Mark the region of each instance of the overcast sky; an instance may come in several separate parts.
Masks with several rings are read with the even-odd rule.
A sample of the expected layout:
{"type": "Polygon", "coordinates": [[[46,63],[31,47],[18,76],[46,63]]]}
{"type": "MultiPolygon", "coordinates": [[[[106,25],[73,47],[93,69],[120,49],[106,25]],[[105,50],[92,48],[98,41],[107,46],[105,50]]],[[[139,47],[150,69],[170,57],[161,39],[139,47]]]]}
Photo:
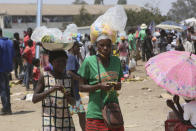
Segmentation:
{"type": "MultiPolygon", "coordinates": [[[[133,4],[141,6],[143,6],[146,4],[144,3],[149,3],[155,7],[159,7],[162,13],[162,14],[166,14],[169,10],[171,7],[171,3],[176,1],[178,0],[127,0],[128,4],[133,4]]],[[[43,0],[44,3],[49,4],[70,4],[76,0],[43,0]]],[[[0,0],[0,3],[19,3],[17,4],[22,3],[35,3],[38,1],[36,0],[0,0]]],[[[104,4],[116,4],[118,0],[104,0],[104,4]]],[[[83,0],[90,4],[93,4],[94,2],[94,0],[83,0]]]]}

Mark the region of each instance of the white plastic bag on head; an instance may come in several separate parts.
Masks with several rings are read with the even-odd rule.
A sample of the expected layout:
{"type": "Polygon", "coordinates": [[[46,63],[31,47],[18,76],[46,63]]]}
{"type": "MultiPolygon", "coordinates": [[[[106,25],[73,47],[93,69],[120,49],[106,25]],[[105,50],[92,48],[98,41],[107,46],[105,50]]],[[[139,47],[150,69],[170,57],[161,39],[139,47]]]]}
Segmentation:
{"type": "Polygon", "coordinates": [[[118,6],[115,6],[109,9],[101,16],[97,18],[97,19],[92,25],[97,27],[101,27],[102,24],[106,24],[110,26],[110,28],[112,28],[114,30],[119,31],[123,31],[125,28],[127,20],[127,16],[125,11],[123,7],[120,5],[116,5],[118,6]]]}
{"type": "Polygon", "coordinates": [[[42,27],[37,27],[33,32],[31,38],[33,41],[37,42],[41,42],[42,38],[47,35],[52,37],[55,43],[60,43],[62,40],[62,33],[60,29],[56,28],[48,28],[44,26],[40,26],[42,27]]]}
{"type": "Polygon", "coordinates": [[[126,37],[126,32],[125,31],[121,31],[120,33],[119,31],[119,37],[126,37]]]}
{"type": "Polygon", "coordinates": [[[72,35],[69,33],[63,33],[62,40],[64,43],[72,43],[73,41],[72,35]]]}
{"type": "Polygon", "coordinates": [[[68,33],[69,32],[75,34],[79,33],[78,32],[78,28],[76,24],[71,24],[67,25],[67,26],[64,32],[62,33],[68,33]]]}
{"type": "Polygon", "coordinates": [[[102,15],[97,18],[91,26],[90,31],[91,43],[95,43],[97,39],[100,34],[104,34],[110,37],[111,40],[113,44],[116,42],[116,38],[118,30],[119,31],[123,31],[125,28],[127,20],[127,16],[123,7],[119,5],[116,6],[109,9],[102,15]]]}
{"type": "Polygon", "coordinates": [[[73,42],[73,37],[75,36],[76,37],[78,32],[78,28],[76,24],[69,24],[65,30],[62,35],[62,41],[65,41],[63,42],[68,43],[73,42]]]}
{"type": "Polygon", "coordinates": [[[104,23],[104,16],[103,15],[99,16],[93,23],[92,26],[101,27],[102,27],[102,26],[104,23]]]}
{"type": "Polygon", "coordinates": [[[43,26],[39,27],[37,27],[33,32],[31,36],[31,39],[36,42],[41,42],[42,37],[46,36],[44,35],[49,35],[49,32],[47,27],[43,26]]]}
{"type": "Polygon", "coordinates": [[[54,38],[54,42],[56,43],[60,43],[62,40],[62,31],[60,29],[56,28],[48,28],[48,31],[50,32],[48,32],[50,36],[53,36],[54,38]]]}

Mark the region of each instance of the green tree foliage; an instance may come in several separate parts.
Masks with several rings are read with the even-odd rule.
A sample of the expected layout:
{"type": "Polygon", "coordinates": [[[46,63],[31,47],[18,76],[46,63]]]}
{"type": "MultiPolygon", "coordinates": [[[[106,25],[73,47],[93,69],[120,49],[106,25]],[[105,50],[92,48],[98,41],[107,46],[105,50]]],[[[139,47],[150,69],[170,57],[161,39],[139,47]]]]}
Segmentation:
{"type": "Polygon", "coordinates": [[[127,26],[137,26],[142,24],[143,23],[147,24],[148,25],[153,21],[157,24],[161,23],[161,22],[166,20],[167,18],[166,16],[162,16],[159,10],[158,9],[154,9],[154,8],[151,10],[143,8],[139,11],[129,10],[126,11],[128,19],[127,22],[127,26]]]}
{"type": "Polygon", "coordinates": [[[172,3],[172,7],[169,11],[167,15],[173,20],[180,21],[188,18],[195,17],[196,17],[196,13],[195,15],[196,9],[196,0],[177,0],[177,1],[172,3]]]}
{"type": "Polygon", "coordinates": [[[103,0],[95,0],[94,3],[94,4],[98,4],[98,5],[102,4],[103,6],[103,3],[104,5],[103,0]]]}
{"type": "Polygon", "coordinates": [[[76,25],[79,26],[88,26],[92,24],[97,17],[98,16],[94,16],[88,13],[86,9],[85,9],[83,5],[82,8],[80,10],[80,14],[76,16],[74,16],[73,20],[76,25]]]}
{"type": "Polygon", "coordinates": [[[118,0],[117,4],[127,4],[127,0],[118,0]]]}
{"type": "MultiPolygon", "coordinates": [[[[130,10],[126,10],[127,15],[128,19],[127,22],[127,26],[137,26],[142,24],[143,23],[147,24],[148,25],[153,21],[157,24],[161,23],[163,21],[167,20],[167,18],[166,16],[162,16],[159,9],[158,8],[148,7],[148,9],[146,8],[141,8],[141,10],[140,11],[130,10]]],[[[74,17],[74,23],[79,26],[90,26],[95,20],[99,15],[95,16],[88,13],[84,6],[83,6],[80,11],[80,13],[79,15],[74,17]]]]}

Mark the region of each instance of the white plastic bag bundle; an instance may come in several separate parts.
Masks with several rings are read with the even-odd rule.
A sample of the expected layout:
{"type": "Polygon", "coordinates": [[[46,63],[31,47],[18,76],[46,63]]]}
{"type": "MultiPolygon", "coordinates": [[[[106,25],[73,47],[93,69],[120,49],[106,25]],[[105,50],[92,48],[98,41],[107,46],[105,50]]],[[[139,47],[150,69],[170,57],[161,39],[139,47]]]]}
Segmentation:
{"type": "Polygon", "coordinates": [[[45,35],[49,35],[49,32],[47,27],[43,26],[39,27],[37,27],[33,32],[31,36],[31,39],[36,42],[41,42],[41,40],[45,35]]]}
{"type": "Polygon", "coordinates": [[[91,34],[90,32],[91,39],[91,43],[95,43],[95,42],[99,35],[104,34],[108,36],[109,36],[112,41],[112,43],[115,43],[116,41],[117,32],[119,31],[119,32],[124,30],[126,25],[127,20],[127,16],[123,7],[119,5],[116,6],[111,8],[106,11],[103,15],[99,16],[91,26],[91,34]]]}
{"type": "Polygon", "coordinates": [[[119,34],[119,37],[123,37],[127,38],[126,32],[124,31],[120,31],[122,32],[119,32],[118,36],[119,34]]]}
{"type": "Polygon", "coordinates": [[[110,26],[110,28],[111,28],[116,31],[123,31],[125,28],[127,20],[127,16],[125,11],[123,7],[120,5],[116,5],[118,6],[115,6],[107,10],[103,15],[98,17],[96,21],[91,25],[93,26],[100,27],[104,24],[106,24],[110,26]]]}
{"type": "Polygon", "coordinates": [[[42,38],[45,36],[50,36],[52,42],[57,43],[69,43],[73,41],[72,39],[73,35],[77,35],[77,26],[74,24],[68,25],[68,27],[62,34],[62,31],[60,29],[56,28],[48,28],[44,26],[38,27],[34,30],[32,34],[31,39],[36,42],[41,42],[42,38]]]}
{"type": "Polygon", "coordinates": [[[63,41],[67,42],[68,41],[72,41],[74,36],[75,37],[76,37],[78,32],[78,28],[76,24],[69,24],[63,33],[62,38],[63,41]]]}
{"type": "Polygon", "coordinates": [[[36,42],[41,42],[41,41],[43,37],[48,35],[49,37],[50,35],[55,43],[59,43],[62,42],[62,33],[60,29],[56,28],[48,28],[44,26],[40,26],[42,27],[37,27],[33,32],[31,36],[31,39],[36,42]]]}
{"type": "Polygon", "coordinates": [[[56,43],[60,43],[62,40],[62,31],[60,29],[56,28],[49,28],[48,27],[49,35],[54,37],[54,42],[56,43]]]}
{"type": "Polygon", "coordinates": [[[67,33],[70,32],[74,34],[77,34],[78,32],[78,28],[76,24],[71,24],[67,25],[67,26],[63,33],[67,33]]]}
{"type": "Polygon", "coordinates": [[[132,58],[129,63],[129,66],[130,70],[134,70],[136,67],[136,62],[134,58],[132,58]]]}

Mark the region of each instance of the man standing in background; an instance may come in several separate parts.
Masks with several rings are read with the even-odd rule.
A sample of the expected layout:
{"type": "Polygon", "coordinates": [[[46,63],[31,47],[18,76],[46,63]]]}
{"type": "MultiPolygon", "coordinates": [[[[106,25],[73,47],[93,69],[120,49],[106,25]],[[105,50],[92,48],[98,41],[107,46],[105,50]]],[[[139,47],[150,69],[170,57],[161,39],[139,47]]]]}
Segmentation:
{"type": "MultiPolygon", "coordinates": [[[[29,27],[27,30],[27,34],[24,38],[24,41],[25,47],[28,46],[28,42],[31,38],[31,37],[33,30],[33,29],[29,27]]],[[[33,40],[33,44],[31,48],[32,52],[33,58],[35,57],[35,50],[36,44],[33,40]]]]}
{"type": "Polygon", "coordinates": [[[20,46],[21,46],[19,34],[18,32],[15,32],[14,35],[13,45],[15,54],[14,55],[14,64],[15,78],[17,78],[18,79],[21,74],[23,69],[22,60],[22,59],[20,51],[20,46]],[[19,67],[19,74],[18,71],[18,65],[19,67]]]}
{"type": "Polygon", "coordinates": [[[0,115],[5,115],[12,114],[11,107],[10,98],[10,94],[9,79],[8,75],[13,69],[13,64],[14,50],[12,41],[7,38],[3,37],[2,29],[0,27],[0,92],[2,104],[3,107],[0,112],[0,115]]]}
{"type": "Polygon", "coordinates": [[[145,61],[145,51],[144,44],[144,40],[146,36],[146,34],[145,30],[147,29],[147,25],[146,24],[142,24],[140,28],[141,28],[140,32],[139,33],[139,37],[141,44],[142,56],[142,60],[145,61]]]}

